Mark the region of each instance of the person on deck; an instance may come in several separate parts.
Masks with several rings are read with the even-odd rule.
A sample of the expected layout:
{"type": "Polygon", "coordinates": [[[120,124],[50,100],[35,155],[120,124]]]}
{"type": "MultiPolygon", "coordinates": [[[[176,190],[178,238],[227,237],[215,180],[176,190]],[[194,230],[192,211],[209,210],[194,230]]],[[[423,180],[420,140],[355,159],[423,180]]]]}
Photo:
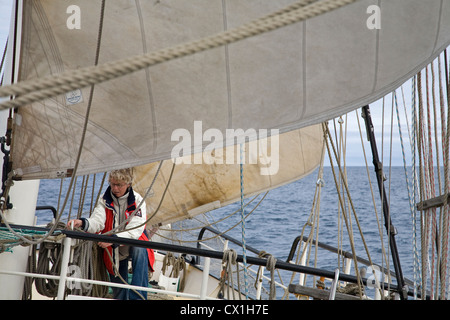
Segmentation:
{"type": "MultiPolygon", "coordinates": [[[[70,220],[67,225],[68,228],[79,228],[90,233],[105,233],[116,228],[126,220],[132,214],[143,199],[139,194],[132,189],[133,169],[128,168],[111,171],[109,175],[109,186],[97,204],[90,218],[85,218],[70,220]]],[[[128,260],[131,259],[133,272],[131,285],[146,287],[148,286],[148,270],[153,272],[154,254],[153,250],[140,247],[135,247],[104,242],[98,242],[99,247],[104,248],[103,257],[104,262],[109,274],[111,282],[124,284],[122,280],[128,281],[128,260]]],[[[120,230],[126,230],[116,234],[115,236],[126,238],[144,240],[148,240],[145,230],[146,214],[146,206],[144,202],[133,216],[126,223],[120,230]]],[[[118,288],[113,286],[113,298],[123,300],[146,299],[148,292],[140,290],[139,294],[133,290],[118,288]]]]}

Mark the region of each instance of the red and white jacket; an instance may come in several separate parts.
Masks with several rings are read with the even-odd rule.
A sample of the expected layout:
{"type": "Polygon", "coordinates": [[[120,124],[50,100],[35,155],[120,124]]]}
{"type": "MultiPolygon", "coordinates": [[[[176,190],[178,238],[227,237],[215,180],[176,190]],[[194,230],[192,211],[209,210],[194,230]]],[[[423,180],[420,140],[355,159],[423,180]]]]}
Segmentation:
{"type": "MultiPolygon", "coordinates": [[[[103,234],[117,227],[120,222],[128,218],[135,210],[138,204],[142,201],[142,197],[130,187],[128,193],[119,199],[114,200],[110,187],[108,187],[103,196],[99,201],[92,214],[89,218],[82,218],[83,222],[83,230],[92,233],[98,233],[103,234]],[[120,208],[120,203],[126,198],[125,202],[126,208],[120,208]],[[124,216],[120,217],[121,212],[124,216]]],[[[146,211],[145,203],[143,203],[133,217],[127,223],[124,231],[117,233],[118,237],[148,241],[148,238],[145,231],[146,211]],[[138,224],[143,226],[135,228],[138,224]]],[[[110,274],[115,275],[115,271],[111,259],[106,251],[107,249],[113,259],[117,271],[119,266],[119,246],[113,244],[113,246],[107,247],[103,254],[103,259],[107,269],[110,274]]],[[[153,266],[155,259],[153,249],[147,249],[149,260],[149,270],[153,272],[153,266]]]]}

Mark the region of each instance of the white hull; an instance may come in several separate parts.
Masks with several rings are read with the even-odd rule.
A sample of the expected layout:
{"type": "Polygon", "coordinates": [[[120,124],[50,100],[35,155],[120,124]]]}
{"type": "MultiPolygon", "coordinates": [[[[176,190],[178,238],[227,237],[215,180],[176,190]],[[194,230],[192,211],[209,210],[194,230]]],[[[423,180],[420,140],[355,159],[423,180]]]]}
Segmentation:
{"type": "MultiPolygon", "coordinates": [[[[8,222],[12,224],[29,225],[34,225],[34,215],[36,206],[37,196],[39,185],[39,181],[18,182],[11,191],[11,201],[14,205],[13,209],[7,210],[5,215],[8,222]],[[28,197],[20,197],[22,191],[28,197]]],[[[29,246],[15,246],[12,253],[6,252],[0,255],[0,265],[2,270],[25,272],[29,253],[29,246]]],[[[0,300],[11,299],[21,299],[24,281],[24,276],[13,276],[0,274],[0,282],[2,285],[2,290],[0,290],[0,300]]]]}

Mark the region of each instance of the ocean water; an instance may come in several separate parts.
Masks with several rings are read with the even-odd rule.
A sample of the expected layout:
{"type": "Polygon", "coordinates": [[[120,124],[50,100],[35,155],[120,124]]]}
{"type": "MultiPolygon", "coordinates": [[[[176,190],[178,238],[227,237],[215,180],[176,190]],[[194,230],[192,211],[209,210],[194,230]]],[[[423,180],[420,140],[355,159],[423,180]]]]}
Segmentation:
{"type": "MultiPolygon", "coordinates": [[[[277,258],[285,261],[295,237],[299,236],[308,220],[313,205],[316,183],[318,179],[318,169],[303,179],[270,191],[264,200],[255,211],[246,219],[245,228],[245,236],[247,245],[269,252],[277,258]]],[[[359,167],[347,167],[348,186],[357,217],[372,261],[375,263],[394,270],[385,227],[377,181],[373,168],[359,167]],[[383,258],[382,249],[383,245],[389,262],[383,258]],[[374,197],[377,211],[375,211],[372,193],[374,197]],[[367,177],[369,173],[372,189],[367,177]]],[[[392,224],[398,230],[395,238],[400,259],[401,266],[404,277],[414,280],[414,261],[413,222],[406,185],[405,171],[403,167],[393,167],[390,172],[385,173],[386,178],[385,185],[390,211],[392,224]]],[[[331,167],[324,167],[323,182],[320,201],[319,241],[334,247],[339,247],[338,238],[340,230],[344,229],[342,233],[341,248],[345,251],[352,252],[344,221],[339,222],[342,213],[338,205],[339,199],[336,190],[336,186],[331,167]]],[[[317,266],[330,271],[334,271],[338,264],[338,256],[320,248],[317,266]]],[[[353,214],[352,215],[352,228],[355,241],[355,252],[359,256],[368,260],[368,257],[353,214]]],[[[230,231],[236,239],[241,239],[241,225],[230,231]]],[[[233,205],[236,210],[240,207],[240,202],[233,205]]],[[[216,211],[225,213],[228,209],[219,209],[216,211]]],[[[311,228],[305,227],[305,236],[311,228]]],[[[236,215],[235,219],[239,220],[240,216],[236,215]]]]}
{"type": "MultiPolygon", "coordinates": [[[[261,203],[245,221],[245,240],[247,245],[268,252],[278,259],[285,261],[295,238],[300,235],[307,222],[312,208],[318,174],[318,169],[303,179],[270,191],[261,203]]],[[[385,266],[389,264],[390,269],[394,270],[391,258],[388,262],[383,259],[382,250],[383,244],[389,257],[391,256],[382,214],[377,181],[372,167],[347,167],[349,190],[370,256],[373,262],[385,266]],[[380,223],[377,222],[370,185],[367,176],[369,171],[370,178],[380,223]],[[379,228],[381,228],[383,240],[380,240],[379,228]]],[[[405,173],[403,167],[394,167],[384,173],[386,177],[385,185],[389,203],[392,222],[397,230],[396,241],[403,273],[406,278],[413,279],[414,273],[414,250],[412,217],[406,185],[405,173]]],[[[343,228],[342,249],[351,252],[345,224],[339,225],[339,215],[343,215],[339,209],[335,181],[330,167],[325,167],[320,202],[319,241],[337,248],[339,231],[343,228]]],[[[51,205],[57,207],[59,188],[59,181],[42,180],[37,205],[51,205]]],[[[319,248],[318,268],[334,271],[338,263],[338,256],[319,248]]],[[[221,230],[227,230],[231,224],[239,224],[228,233],[242,241],[242,231],[239,213],[224,221],[213,226],[221,230]]],[[[367,254],[352,213],[352,228],[354,233],[356,254],[367,259],[367,254]]],[[[240,211],[240,201],[229,206],[215,210],[207,215],[212,219],[218,220],[234,211],[240,211]]],[[[51,211],[38,211],[37,216],[37,224],[45,224],[52,220],[51,211]]],[[[246,214],[252,209],[261,196],[244,210],[246,214]]],[[[97,187],[100,182],[101,177],[97,177],[97,187]]],[[[83,210],[90,211],[89,204],[83,210]]],[[[90,196],[90,188],[86,193],[90,196]]],[[[72,217],[77,213],[71,212],[72,217]]],[[[309,232],[310,228],[304,229],[309,232]]]]}

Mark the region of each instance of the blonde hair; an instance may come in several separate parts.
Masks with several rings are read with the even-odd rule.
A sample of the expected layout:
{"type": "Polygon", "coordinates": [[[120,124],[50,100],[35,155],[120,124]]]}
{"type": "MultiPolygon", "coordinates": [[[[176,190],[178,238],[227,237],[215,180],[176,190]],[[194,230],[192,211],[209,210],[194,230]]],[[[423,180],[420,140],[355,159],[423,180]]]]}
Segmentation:
{"type": "Polygon", "coordinates": [[[120,169],[111,171],[109,175],[109,182],[111,182],[111,180],[115,180],[125,182],[123,183],[131,184],[133,180],[133,168],[123,168],[125,169],[120,169]]]}

